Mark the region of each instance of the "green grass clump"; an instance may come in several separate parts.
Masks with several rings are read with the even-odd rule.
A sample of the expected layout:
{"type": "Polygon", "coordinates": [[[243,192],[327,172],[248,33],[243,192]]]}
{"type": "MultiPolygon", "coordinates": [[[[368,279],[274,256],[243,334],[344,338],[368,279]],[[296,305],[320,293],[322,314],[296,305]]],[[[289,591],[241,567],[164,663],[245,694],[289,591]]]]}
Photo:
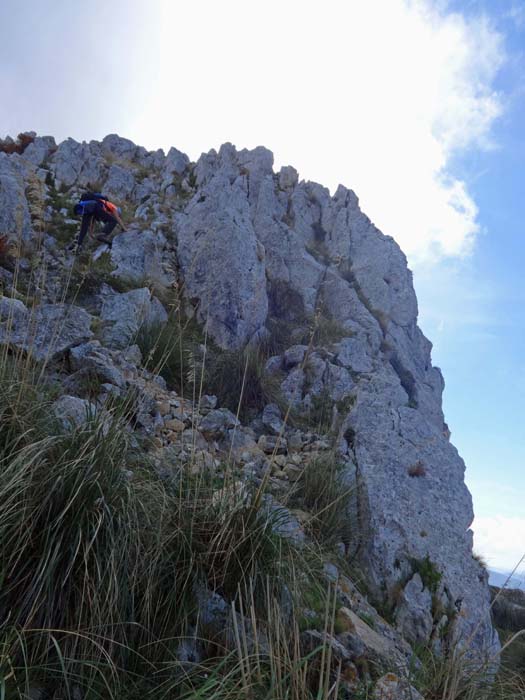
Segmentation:
{"type": "Polygon", "coordinates": [[[431,561],[428,555],[423,559],[417,560],[413,560],[413,564],[414,572],[419,574],[424,585],[431,593],[436,594],[443,575],[438,569],[434,562],[431,561]]]}
{"type": "Polygon", "coordinates": [[[144,325],[140,328],[136,341],[141,351],[144,366],[151,371],[159,374],[166,380],[168,387],[184,395],[192,396],[198,387],[200,379],[194,371],[198,358],[202,356],[205,339],[202,331],[193,319],[185,319],[176,312],[170,315],[167,323],[163,324],[157,323],[144,325]]]}
{"type": "Polygon", "coordinates": [[[306,464],[293,494],[293,500],[313,515],[308,524],[309,531],[316,539],[328,546],[334,545],[342,541],[348,546],[351,535],[349,522],[350,518],[350,506],[353,489],[348,485],[344,475],[344,466],[338,462],[333,454],[315,458],[306,464]]]}
{"type": "Polygon", "coordinates": [[[234,412],[238,411],[242,421],[252,418],[268,404],[273,403],[284,406],[280,390],[281,377],[275,374],[269,375],[265,372],[265,366],[268,356],[264,347],[248,347],[238,350],[224,350],[217,348],[211,348],[207,353],[199,369],[202,373],[205,392],[217,395],[219,404],[228,408],[234,412]]]}
{"type": "Polygon", "coordinates": [[[248,591],[258,611],[265,608],[266,595],[276,596],[290,577],[297,557],[293,545],[277,533],[276,515],[266,507],[261,494],[226,477],[220,488],[213,474],[195,472],[190,465],[171,463],[172,478],[160,477],[132,437],[128,422],[130,408],[119,402],[102,413],[87,415],[84,424],[67,431],[53,418],[50,395],[38,372],[3,354],[0,363],[0,605],[0,690],[3,682],[9,697],[21,697],[31,682],[64,692],[64,684],[90,689],[94,697],[119,697],[119,687],[140,685],[139,678],[151,678],[154,687],[182,678],[182,667],[174,661],[178,642],[199,619],[195,597],[196,586],[204,586],[233,601],[245,600],[248,591]]]}

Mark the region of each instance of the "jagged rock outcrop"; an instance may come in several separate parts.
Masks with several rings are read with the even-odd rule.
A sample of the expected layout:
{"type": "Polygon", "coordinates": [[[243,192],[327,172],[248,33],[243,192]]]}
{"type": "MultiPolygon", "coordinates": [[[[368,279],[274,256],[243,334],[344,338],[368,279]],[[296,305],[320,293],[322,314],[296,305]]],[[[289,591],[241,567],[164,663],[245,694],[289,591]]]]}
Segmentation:
{"type": "MultiPolygon", "coordinates": [[[[166,322],[166,309],[144,284],[145,277],[166,288],[180,289],[186,314],[193,315],[219,347],[233,350],[267,341],[274,350],[266,365],[267,375],[280,383],[282,395],[299,415],[329,408],[326,423],[356,494],[352,541],[345,543],[347,555],[359,561],[366,571],[372,598],[391,609],[393,621],[411,642],[431,642],[438,650],[460,639],[478,654],[492,656],[499,646],[489,615],[489,594],[486,574],[472,555],[472,501],[464,482],[464,463],[451,443],[442,410],[443,377],[431,361],[431,345],[417,325],[417,301],[405,256],[391,237],[383,235],[360,209],[356,194],[341,185],[333,196],[322,185],[301,181],[292,167],[273,172],[273,155],[265,148],[238,151],[230,144],[202,156],[195,165],[177,150],[149,152],[113,134],[102,141],[78,144],[70,138],[57,146],[48,138],[36,138],[21,155],[0,153],[0,232],[13,241],[27,242],[36,236],[26,190],[30,177],[37,177],[46,189],[43,210],[46,232],[40,259],[48,271],[39,288],[40,302],[31,315],[21,301],[0,299],[0,341],[24,347],[30,330],[36,338],[39,358],[86,352],[86,361],[100,372],[101,354],[90,345],[92,312],[101,324],[100,341],[114,352],[132,345],[141,324],[166,322]],[[53,207],[65,197],[71,202],[86,186],[102,186],[123,204],[134,219],[129,232],[117,236],[111,253],[113,276],[141,287],[124,293],[106,289],[84,309],[58,304],[66,255],[57,245],[53,207]],[[271,344],[276,327],[287,332],[279,347],[271,344]],[[51,332],[59,317],[66,322],[56,338],[51,332]]],[[[239,442],[237,418],[217,408],[202,419],[198,450],[205,452],[206,437],[229,444],[228,453],[251,454],[244,462],[258,472],[270,453],[283,458],[278,479],[288,478],[299,465],[286,461],[298,436],[284,424],[284,411],[271,404],[239,442]]],[[[185,434],[185,411],[158,437],[160,449],[166,449],[165,435],[185,434]]],[[[111,358],[103,382],[117,387],[122,384],[111,358]]],[[[153,434],[160,419],[144,410],[139,417],[153,434]]],[[[4,294],[9,294],[10,280],[2,275],[4,294]]]]}

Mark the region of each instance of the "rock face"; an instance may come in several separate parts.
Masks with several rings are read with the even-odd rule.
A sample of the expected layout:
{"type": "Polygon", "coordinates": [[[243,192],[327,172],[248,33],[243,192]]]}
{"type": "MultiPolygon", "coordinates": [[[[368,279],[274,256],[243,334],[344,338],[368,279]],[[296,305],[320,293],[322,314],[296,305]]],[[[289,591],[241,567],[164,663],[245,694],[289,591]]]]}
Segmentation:
{"type": "MultiPolygon", "coordinates": [[[[77,143],[70,138],[56,147],[51,139],[36,139],[26,154],[0,155],[0,231],[14,239],[31,239],[33,221],[25,190],[31,177],[45,181],[48,209],[59,191],[72,203],[83,187],[99,182],[135,215],[129,232],[117,236],[111,255],[115,277],[134,281],[142,288],[123,293],[108,290],[98,299],[102,343],[113,350],[128,348],[142,323],[165,323],[167,312],[142,280],[179,289],[185,311],[197,319],[218,346],[232,350],[266,343],[273,351],[266,364],[266,375],[279,384],[286,404],[317,422],[331,438],[355,492],[354,535],[348,551],[365,569],[374,598],[392,603],[398,593],[394,614],[398,627],[413,641],[440,644],[444,618],[450,636],[472,645],[477,654],[494,654],[499,644],[490,620],[487,575],[472,557],[472,501],[464,482],[465,465],[452,444],[442,410],[443,377],[431,361],[431,345],[417,325],[417,301],[405,256],[391,237],[383,235],[360,209],[356,194],[341,185],[333,196],[319,184],[301,181],[291,166],[274,173],[272,153],[263,148],[237,151],[230,143],[201,156],[195,165],[177,150],[150,152],[113,134],[101,142],[77,143]]],[[[0,298],[0,341],[23,347],[29,328],[35,328],[38,353],[47,352],[50,329],[61,314],[67,323],[54,342],[54,355],[91,340],[90,315],[83,309],[50,304],[62,265],[54,235],[52,215],[48,211],[45,252],[51,271],[31,327],[27,308],[20,302],[0,298]]],[[[259,441],[259,459],[291,449],[297,436],[283,428],[285,411],[273,404],[254,423],[252,432],[259,441]]],[[[216,439],[236,430],[236,422],[220,407],[207,417],[203,427],[216,439]]]]}

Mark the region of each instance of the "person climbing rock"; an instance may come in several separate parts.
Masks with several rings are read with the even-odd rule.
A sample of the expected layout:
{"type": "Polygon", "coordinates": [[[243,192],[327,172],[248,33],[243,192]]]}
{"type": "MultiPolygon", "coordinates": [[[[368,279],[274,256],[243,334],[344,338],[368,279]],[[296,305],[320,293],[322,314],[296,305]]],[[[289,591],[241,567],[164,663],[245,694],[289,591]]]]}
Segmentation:
{"type": "Polygon", "coordinates": [[[81,228],[76,243],[76,249],[80,250],[88,231],[92,232],[96,221],[105,223],[102,234],[96,236],[97,240],[111,247],[112,243],[112,239],[110,235],[118,223],[122,230],[127,231],[121,217],[121,209],[114,204],[106,197],[100,193],[86,192],[81,196],[80,201],[75,205],[74,214],[82,216],[81,228]]]}

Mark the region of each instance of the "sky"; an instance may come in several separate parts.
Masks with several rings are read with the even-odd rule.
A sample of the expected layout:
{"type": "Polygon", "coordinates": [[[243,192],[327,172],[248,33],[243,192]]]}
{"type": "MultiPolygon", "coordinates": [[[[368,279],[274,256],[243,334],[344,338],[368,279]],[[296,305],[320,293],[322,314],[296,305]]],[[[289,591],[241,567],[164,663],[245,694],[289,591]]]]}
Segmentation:
{"type": "Polygon", "coordinates": [[[522,420],[525,400],[525,293],[522,282],[525,253],[525,0],[280,0],[194,0],[190,3],[176,0],[92,0],[88,11],[69,0],[3,0],[0,44],[0,137],[26,130],[83,140],[100,139],[115,132],[149,148],[176,146],[192,159],[228,140],[240,148],[264,145],[274,151],[276,166],[294,164],[302,178],[317,181],[334,190],[340,182],[356,191],[363,209],[384,233],[394,236],[409,258],[420,306],[420,325],[434,344],[433,362],[442,368],[446,382],[444,406],[453,441],[467,463],[467,482],[475,498],[475,546],[493,568],[511,570],[525,552],[525,432],[522,420]]]}

